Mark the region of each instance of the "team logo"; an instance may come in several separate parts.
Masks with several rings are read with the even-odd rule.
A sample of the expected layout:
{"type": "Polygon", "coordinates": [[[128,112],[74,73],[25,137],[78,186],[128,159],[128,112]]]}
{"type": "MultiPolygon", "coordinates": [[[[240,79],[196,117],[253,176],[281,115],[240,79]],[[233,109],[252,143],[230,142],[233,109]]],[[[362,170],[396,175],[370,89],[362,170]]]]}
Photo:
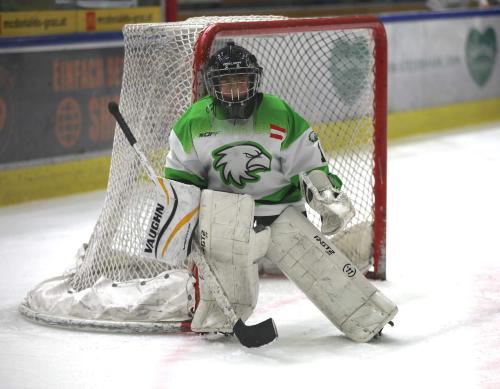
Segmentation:
{"type": "Polygon", "coordinates": [[[371,73],[373,66],[372,60],[373,56],[373,51],[370,47],[370,43],[367,37],[363,36],[353,37],[344,36],[336,40],[330,52],[330,80],[338,98],[345,104],[350,106],[355,104],[362,95],[366,93],[364,88],[368,78],[371,73]],[[356,80],[356,82],[350,82],[347,80],[356,80]]]}
{"type": "Polygon", "coordinates": [[[214,169],[220,173],[221,180],[227,185],[233,185],[240,189],[244,187],[248,183],[258,182],[260,179],[259,173],[270,170],[271,161],[272,157],[262,146],[254,142],[248,141],[246,142],[237,142],[225,145],[216,149],[212,153],[214,169]]]}
{"type": "Polygon", "coordinates": [[[478,30],[473,28],[469,31],[466,44],[466,60],[469,72],[471,76],[478,86],[482,87],[488,82],[494,72],[498,49],[497,50],[497,40],[494,27],[488,27],[482,33],[478,30]]]}

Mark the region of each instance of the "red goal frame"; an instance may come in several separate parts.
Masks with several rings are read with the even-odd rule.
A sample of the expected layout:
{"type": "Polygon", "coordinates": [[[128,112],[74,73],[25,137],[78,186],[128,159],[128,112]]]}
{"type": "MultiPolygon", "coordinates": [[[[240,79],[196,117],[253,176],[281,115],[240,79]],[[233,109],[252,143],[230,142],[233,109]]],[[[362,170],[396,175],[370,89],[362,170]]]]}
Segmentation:
{"type": "Polygon", "coordinates": [[[373,141],[374,145],[374,167],[373,172],[374,182],[373,191],[375,197],[373,207],[373,240],[372,245],[374,264],[374,269],[367,274],[369,278],[386,280],[386,206],[387,196],[386,192],[387,178],[387,40],[384,27],[377,17],[369,16],[349,16],[347,17],[304,19],[291,19],[229,23],[216,23],[205,28],[199,36],[195,45],[193,69],[193,87],[192,96],[193,102],[197,99],[199,91],[201,67],[209,55],[212,44],[217,34],[229,35],[234,34],[265,34],[271,32],[278,33],[308,31],[348,29],[370,29],[374,40],[374,71],[375,75],[374,96],[374,117],[373,121],[374,129],[373,141]]]}

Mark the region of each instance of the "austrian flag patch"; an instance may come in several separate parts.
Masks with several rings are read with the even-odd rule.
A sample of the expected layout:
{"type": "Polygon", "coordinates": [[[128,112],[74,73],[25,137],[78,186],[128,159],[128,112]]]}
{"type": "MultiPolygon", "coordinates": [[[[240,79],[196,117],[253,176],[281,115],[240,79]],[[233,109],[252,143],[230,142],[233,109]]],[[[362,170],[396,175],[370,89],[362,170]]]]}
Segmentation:
{"type": "Polygon", "coordinates": [[[271,124],[269,125],[270,129],[270,133],[269,136],[274,139],[280,140],[280,141],[284,139],[286,135],[286,129],[283,128],[273,124],[271,124]]]}

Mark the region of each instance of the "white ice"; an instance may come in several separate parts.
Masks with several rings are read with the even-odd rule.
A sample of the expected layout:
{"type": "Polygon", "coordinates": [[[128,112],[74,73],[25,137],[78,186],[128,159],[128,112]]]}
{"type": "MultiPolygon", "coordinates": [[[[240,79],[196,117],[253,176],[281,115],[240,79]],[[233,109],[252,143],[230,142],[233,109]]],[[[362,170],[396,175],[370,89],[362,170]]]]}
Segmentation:
{"type": "Polygon", "coordinates": [[[357,344],[347,339],[286,279],[263,279],[257,311],[249,322],[256,322],[272,316],[276,321],[280,336],[273,344],[257,349],[245,349],[233,338],[206,338],[190,334],[148,335],[128,335],[79,332],[39,326],[26,320],[17,312],[17,306],[29,289],[42,280],[57,275],[71,266],[76,249],[90,236],[104,199],[104,192],[99,192],[0,208],[0,388],[205,388],[306,388],[310,387],[343,388],[420,388],[500,388],[500,154],[500,124],[390,145],[388,155],[388,281],[375,284],[398,304],[400,311],[395,320],[395,327],[386,329],[382,337],[366,344],[357,344]]]}

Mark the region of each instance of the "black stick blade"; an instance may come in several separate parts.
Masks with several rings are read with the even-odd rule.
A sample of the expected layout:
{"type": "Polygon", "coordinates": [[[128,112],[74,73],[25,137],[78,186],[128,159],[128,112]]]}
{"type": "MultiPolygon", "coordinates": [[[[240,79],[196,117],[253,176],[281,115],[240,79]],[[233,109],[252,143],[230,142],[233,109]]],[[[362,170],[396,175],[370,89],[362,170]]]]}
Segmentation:
{"type": "Polygon", "coordinates": [[[238,320],[233,328],[234,333],[242,345],[250,348],[263,346],[275,340],[278,336],[277,330],[274,322],[272,318],[260,323],[249,326],[245,325],[241,319],[238,320]]]}

